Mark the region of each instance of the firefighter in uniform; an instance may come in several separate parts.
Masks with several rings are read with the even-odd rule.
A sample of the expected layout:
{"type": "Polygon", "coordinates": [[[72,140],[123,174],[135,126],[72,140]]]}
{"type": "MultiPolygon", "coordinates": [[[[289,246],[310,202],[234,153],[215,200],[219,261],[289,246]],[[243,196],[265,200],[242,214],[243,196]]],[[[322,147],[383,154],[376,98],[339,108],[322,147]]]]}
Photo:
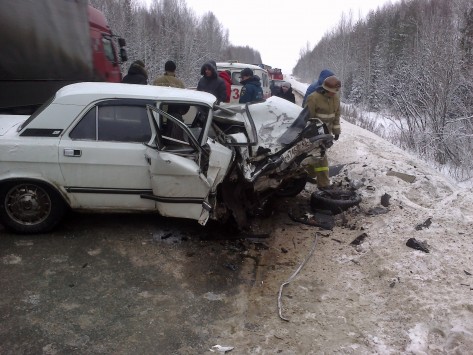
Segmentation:
{"type": "MultiPolygon", "coordinates": [[[[338,94],[341,87],[341,82],[337,77],[332,75],[326,78],[320,87],[316,88],[314,92],[308,96],[305,106],[309,109],[309,118],[317,118],[325,123],[330,133],[334,135],[334,140],[338,140],[341,131],[340,120],[340,100],[338,94]]],[[[307,168],[311,183],[315,177],[318,189],[330,188],[329,168],[327,156],[325,153],[323,158],[312,159],[307,168]]]]}

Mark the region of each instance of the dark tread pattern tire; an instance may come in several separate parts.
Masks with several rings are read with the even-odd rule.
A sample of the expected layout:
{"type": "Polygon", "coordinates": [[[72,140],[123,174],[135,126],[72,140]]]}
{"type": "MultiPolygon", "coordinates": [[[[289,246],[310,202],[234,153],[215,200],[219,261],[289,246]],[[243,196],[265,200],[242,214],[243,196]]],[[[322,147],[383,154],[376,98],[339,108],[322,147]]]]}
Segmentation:
{"type": "Polygon", "coordinates": [[[354,191],[348,190],[332,189],[328,191],[316,191],[311,194],[310,206],[314,210],[330,210],[334,214],[338,214],[346,210],[351,207],[358,205],[361,201],[361,197],[354,191]]]}

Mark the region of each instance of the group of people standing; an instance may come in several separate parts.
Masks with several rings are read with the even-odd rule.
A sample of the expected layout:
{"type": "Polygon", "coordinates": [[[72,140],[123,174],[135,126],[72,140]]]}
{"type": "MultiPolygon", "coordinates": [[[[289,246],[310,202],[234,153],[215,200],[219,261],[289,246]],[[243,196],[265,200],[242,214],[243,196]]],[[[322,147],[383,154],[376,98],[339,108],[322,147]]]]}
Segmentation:
{"type": "MultiPolygon", "coordinates": [[[[218,71],[217,66],[215,61],[209,61],[204,63],[201,69],[201,74],[202,76],[197,85],[197,91],[201,91],[208,92],[216,96],[218,103],[223,102],[230,102],[232,80],[230,71],[218,71]]],[[[244,68],[240,73],[240,82],[243,86],[240,93],[239,103],[244,103],[263,100],[263,92],[260,78],[249,68],[244,68]]]]}
{"type": "MultiPolygon", "coordinates": [[[[338,140],[341,133],[340,118],[340,100],[338,94],[341,87],[341,82],[332,71],[326,69],[321,71],[318,79],[308,87],[303,100],[302,106],[307,108],[309,112],[309,120],[318,119],[325,123],[330,133],[334,136],[334,140],[338,140]]],[[[218,103],[230,101],[232,79],[231,74],[227,71],[218,72],[215,61],[208,61],[202,65],[200,74],[202,75],[197,85],[197,90],[211,93],[216,97],[218,103]]],[[[245,103],[263,100],[263,92],[260,78],[249,68],[244,68],[240,74],[240,82],[243,86],[240,93],[239,103],[245,103]]],[[[326,153],[322,158],[313,158],[306,169],[309,176],[308,182],[316,183],[319,189],[325,189],[330,188],[329,167],[326,153]]],[[[172,61],[166,61],[164,74],[154,80],[153,85],[185,88],[183,82],[175,76],[176,64],[172,61]]],[[[148,76],[143,61],[137,60],[131,64],[128,73],[123,79],[123,83],[142,84],[148,84],[148,76]]],[[[290,83],[284,82],[274,95],[295,103],[295,97],[290,83]]]]}
{"type": "MultiPolygon", "coordinates": [[[[217,102],[230,102],[232,80],[230,71],[218,71],[217,66],[215,61],[208,61],[202,65],[200,74],[202,75],[197,85],[197,91],[204,91],[212,94],[217,98],[217,102]]],[[[263,92],[260,78],[249,68],[244,68],[240,74],[240,82],[243,86],[240,95],[239,103],[244,103],[263,100],[263,92]]],[[[127,75],[123,78],[122,83],[139,84],[148,85],[148,77],[144,62],[139,59],[131,64],[127,75]]],[[[168,60],[165,64],[165,71],[163,75],[154,80],[153,85],[183,88],[185,87],[182,81],[176,77],[176,63],[168,60]]]]}
{"type": "MultiPolygon", "coordinates": [[[[122,83],[148,85],[148,75],[145,66],[144,62],[140,60],[135,60],[130,66],[127,75],[123,76],[122,83]]],[[[164,68],[164,74],[160,76],[154,80],[153,85],[159,86],[163,86],[181,88],[185,88],[184,84],[181,80],[176,77],[175,72],[177,68],[175,62],[171,61],[166,61],[164,68]]]]}

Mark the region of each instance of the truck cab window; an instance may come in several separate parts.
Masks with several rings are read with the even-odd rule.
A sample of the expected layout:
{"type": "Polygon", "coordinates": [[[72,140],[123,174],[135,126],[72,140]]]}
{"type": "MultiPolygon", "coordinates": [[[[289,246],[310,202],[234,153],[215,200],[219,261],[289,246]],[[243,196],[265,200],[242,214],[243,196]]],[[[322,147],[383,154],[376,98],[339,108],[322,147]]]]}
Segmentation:
{"type": "Polygon", "coordinates": [[[102,39],[103,46],[105,55],[109,61],[114,63],[116,62],[116,58],[115,58],[113,46],[112,42],[110,38],[106,36],[103,36],[102,39]]]}

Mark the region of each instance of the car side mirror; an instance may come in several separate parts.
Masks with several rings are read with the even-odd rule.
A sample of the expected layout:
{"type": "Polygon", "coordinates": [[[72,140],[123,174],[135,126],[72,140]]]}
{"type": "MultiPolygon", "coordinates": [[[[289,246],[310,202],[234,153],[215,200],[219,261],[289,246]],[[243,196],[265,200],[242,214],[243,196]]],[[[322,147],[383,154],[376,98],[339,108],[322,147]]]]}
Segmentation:
{"type": "Polygon", "coordinates": [[[122,62],[126,62],[128,59],[127,55],[127,51],[124,47],[120,48],[120,58],[122,62]]]}
{"type": "Polygon", "coordinates": [[[119,39],[118,37],[118,43],[120,47],[124,47],[126,46],[126,42],[125,39],[120,37],[119,39]]]}

